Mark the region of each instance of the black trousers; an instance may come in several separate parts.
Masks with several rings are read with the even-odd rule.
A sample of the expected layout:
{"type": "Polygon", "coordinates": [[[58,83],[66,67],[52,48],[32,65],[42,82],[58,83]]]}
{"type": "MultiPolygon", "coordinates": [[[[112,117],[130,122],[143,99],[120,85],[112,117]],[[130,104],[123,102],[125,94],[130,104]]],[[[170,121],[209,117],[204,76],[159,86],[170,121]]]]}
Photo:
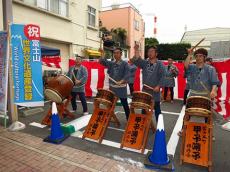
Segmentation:
{"type": "Polygon", "coordinates": [[[174,87],[165,87],[164,90],[164,99],[165,101],[167,96],[168,90],[169,88],[170,90],[171,96],[171,100],[175,99],[174,98],[174,87]]]}
{"type": "Polygon", "coordinates": [[[87,104],[85,94],[84,92],[72,92],[71,95],[72,97],[71,102],[73,110],[76,111],[77,110],[76,97],[78,95],[81,102],[83,108],[83,112],[88,112],[87,104]]]}
{"type": "Polygon", "coordinates": [[[184,95],[183,104],[186,105],[186,100],[189,92],[190,91],[185,89],[184,91],[184,95]]]}
{"type": "Polygon", "coordinates": [[[126,115],[126,119],[128,120],[130,112],[129,106],[128,103],[127,98],[120,98],[120,100],[126,115]]]}
{"type": "Polygon", "coordinates": [[[134,85],[133,83],[129,83],[130,93],[131,96],[134,90],[133,84],[134,85]]]}

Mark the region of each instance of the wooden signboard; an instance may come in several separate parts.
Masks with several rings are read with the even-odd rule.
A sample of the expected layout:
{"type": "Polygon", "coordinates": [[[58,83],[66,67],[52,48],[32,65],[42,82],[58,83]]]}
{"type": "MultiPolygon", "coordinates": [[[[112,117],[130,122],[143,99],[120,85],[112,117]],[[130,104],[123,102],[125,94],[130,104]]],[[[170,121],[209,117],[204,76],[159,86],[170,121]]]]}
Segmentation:
{"type": "Polygon", "coordinates": [[[146,114],[130,114],[128,122],[126,128],[125,133],[124,133],[121,145],[121,148],[124,147],[140,150],[141,148],[143,153],[146,145],[146,141],[148,136],[148,132],[150,127],[151,121],[151,119],[148,119],[146,114]]]}
{"type": "Polygon", "coordinates": [[[98,109],[95,109],[94,113],[93,113],[91,118],[83,135],[83,138],[87,137],[88,138],[96,140],[98,140],[103,137],[102,136],[104,132],[105,128],[107,128],[108,119],[110,119],[109,116],[109,111],[105,109],[101,109],[97,108],[98,109]]]}
{"type": "Polygon", "coordinates": [[[199,123],[187,122],[186,128],[185,139],[183,159],[184,162],[190,163],[203,166],[208,166],[209,164],[209,124],[203,123],[199,123]]]}

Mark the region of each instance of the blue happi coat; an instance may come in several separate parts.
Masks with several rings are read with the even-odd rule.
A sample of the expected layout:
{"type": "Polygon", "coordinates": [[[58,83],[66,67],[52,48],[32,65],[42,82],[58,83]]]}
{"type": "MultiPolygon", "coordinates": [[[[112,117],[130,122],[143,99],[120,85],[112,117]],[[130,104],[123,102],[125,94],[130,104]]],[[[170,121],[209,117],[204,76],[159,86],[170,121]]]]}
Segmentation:
{"type": "Polygon", "coordinates": [[[187,74],[190,80],[190,86],[191,92],[190,96],[197,95],[199,95],[209,97],[213,85],[219,86],[218,85],[220,84],[215,68],[209,65],[207,65],[205,64],[202,68],[198,68],[195,64],[190,64],[187,70],[187,74]]]}
{"type": "MultiPolygon", "coordinates": [[[[122,60],[121,60],[117,62],[113,61],[109,61],[105,58],[100,58],[99,62],[103,65],[108,68],[108,70],[107,72],[110,77],[116,81],[119,81],[123,80],[127,82],[128,83],[130,72],[129,73],[129,68],[128,63],[122,60]]],[[[109,80],[109,89],[115,93],[117,97],[122,98],[127,98],[127,85],[124,87],[116,87],[117,85],[111,80],[109,80]]]]}
{"type": "MultiPolygon", "coordinates": [[[[75,76],[77,80],[79,80],[82,82],[78,85],[74,85],[73,90],[71,91],[76,92],[85,92],[85,85],[87,81],[88,77],[88,72],[86,67],[82,65],[81,65],[79,69],[78,70],[77,75],[75,76]]],[[[74,76],[73,78],[74,72],[74,68],[76,67],[71,67],[68,72],[67,75],[69,77],[73,80],[74,83],[74,76]]]]}
{"type": "MultiPolygon", "coordinates": [[[[165,68],[162,62],[158,60],[157,59],[156,63],[152,64],[149,60],[145,60],[141,58],[133,57],[135,58],[131,59],[134,64],[142,69],[142,72],[143,84],[145,84],[152,87],[159,86],[163,86],[163,82],[165,75],[165,68]]],[[[148,93],[152,95],[154,99],[154,101],[159,102],[160,100],[160,92],[155,92],[149,89],[144,89],[143,87],[143,91],[148,93]]]]}

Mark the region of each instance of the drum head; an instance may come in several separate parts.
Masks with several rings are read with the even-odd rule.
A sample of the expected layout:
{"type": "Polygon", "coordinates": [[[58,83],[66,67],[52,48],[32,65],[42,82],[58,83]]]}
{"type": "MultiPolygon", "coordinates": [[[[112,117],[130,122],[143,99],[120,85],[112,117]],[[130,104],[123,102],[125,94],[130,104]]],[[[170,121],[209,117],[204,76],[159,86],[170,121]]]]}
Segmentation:
{"type": "Polygon", "coordinates": [[[210,115],[213,113],[210,111],[205,109],[199,108],[188,108],[184,111],[191,113],[198,113],[206,115],[210,115]]]}
{"type": "Polygon", "coordinates": [[[142,94],[152,98],[154,97],[150,94],[145,92],[139,91],[134,91],[133,94],[142,94]]]}
{"type": "Polygon", "coordinates": [[[194,99],[203,99],[211,102],[211,100],[209,98],[201,96],[190,96],[192,97],[188,97],[187,100],[188,101],[194,99]]]}
{"type": "Polygon", "coordinates": [[[45,89],[44,95],[45,93],[45,95],[48,99],[53,101],[57,103],[61,103],[62,101],[61,95],[60,97],[59,94],[58,94],[53,90],[49,89],[45,89]]]}

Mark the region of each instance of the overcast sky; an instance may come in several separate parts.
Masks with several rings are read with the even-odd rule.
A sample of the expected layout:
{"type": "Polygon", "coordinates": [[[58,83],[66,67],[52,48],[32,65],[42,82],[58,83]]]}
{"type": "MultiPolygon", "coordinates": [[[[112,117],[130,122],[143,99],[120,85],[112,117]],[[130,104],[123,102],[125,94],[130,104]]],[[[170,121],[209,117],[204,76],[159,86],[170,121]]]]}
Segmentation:
{"type": "Polygon", "coordinates": [[[187,25],[187,31],[215,27],[230,27],[230,9],[229,11],[230,4],[230,0],[102,0],[102,7],[111,5],[114,1],[122,3],[130,2],[140,11],[143,16],[146,26],[146,30],[145,37],[152,37],[154,24],[153,16],[147,16],[144,14],[151,13],[157,15],[157,39],[162,43],[179,42],[184,32],[185,25],[187,25]]]}

